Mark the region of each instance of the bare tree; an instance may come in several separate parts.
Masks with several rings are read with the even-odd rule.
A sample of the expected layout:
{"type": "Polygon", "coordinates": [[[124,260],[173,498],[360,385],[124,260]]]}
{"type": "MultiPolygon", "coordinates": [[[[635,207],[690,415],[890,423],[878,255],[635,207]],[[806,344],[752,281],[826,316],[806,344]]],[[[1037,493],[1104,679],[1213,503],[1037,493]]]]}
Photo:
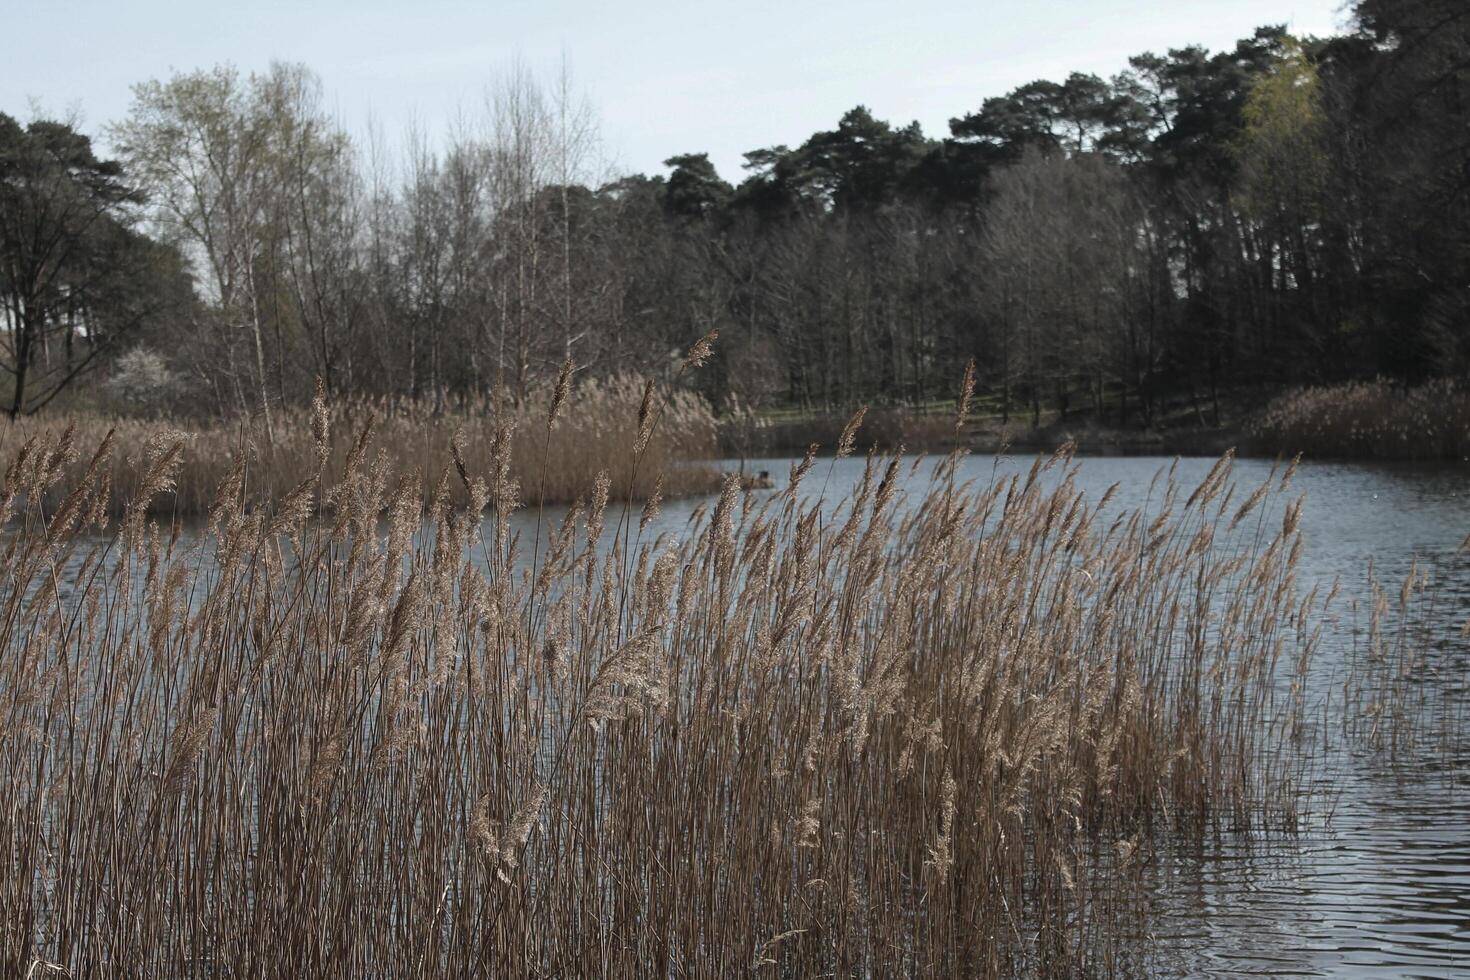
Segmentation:
{"type": "Polygon", "coordinates": [[[317,80],[303,66],[277,63],[265,74],[243,78],[229,66],[136,85],[130,115],[111,132],[126,161],[149,185],[154,226],[192,260],[212,314],[200,321],[201,330],[223,332],[217,345],[227,355],[222,368],[233,379],[244,408],[234,338],[243,328],[250,338],[254,387],[260,411],[273,440],[270,387],[273,379],[279,399],[287,398],[287,360],[301,330],[311,327],[319,340],[313,345],[324,367],[335,358],[333,335],[348,321],[340,305],[351,259],[356,221],[351,211],[351,166],[346,139],[321,113],[317,80]],[[267,329],[274,349],[274,379],[267,357],[267,329]],[[282,304],[288,294],[297,300],[291,309],[282,304]],[[329,268],[340,281],[328,285],[329,268]]]}

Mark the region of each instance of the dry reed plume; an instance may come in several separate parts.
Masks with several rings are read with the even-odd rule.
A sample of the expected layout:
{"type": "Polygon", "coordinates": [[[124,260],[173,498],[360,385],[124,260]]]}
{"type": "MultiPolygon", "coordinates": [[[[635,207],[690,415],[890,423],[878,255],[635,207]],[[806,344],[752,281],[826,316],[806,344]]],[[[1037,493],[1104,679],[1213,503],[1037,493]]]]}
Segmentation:
{"type": "MultiPolygon", "coordinates": [[[[340,474],[360,428],[372,420],[374,450],[387,453],[389,483],[408,477],[428,497],[457,435],[466,459],[485,460],[509,430],[512,478],[521,483],[532,505],[544,479],[544,502],[565,503],[590,494],[598,472],[609,472],[615,496],[648,497],[657,474],[664,473],[663,494],[674,496],[716,491],[722,477],[710,466],[697,463],[716,456],[716,421],[706,402],[691,392],[672,392],[657,432],[643,452],[642,474],[630,482],[636,435],[623,422],[639,404],[646,383],[637,377],[620,377],[572,386],[568,383],[535,393],[520,406],[501,406],[491,399],[459,404],[440,413],[426,403],[350,400],[334,409],[352,424],[334,427],[326,444],[328,479],[340,474]],[[559,421],[548,432],[544,424],[551,402],[560,396],[559,421]]],[[[114,449],[106,461],[106,477],[112,484],[106,507],[116,517],[139,492],[146,468],[143,461],[149,441],[166,432],[181,445],[181,462],[172,491],[151,501],[153,511],[183,515],[206,515],[214,504],[216,491],[242,455],[250,459],[243,492],[253,505],[280,501],[304,482],[316,479],[321,466],[309,410],[294,409],[277,418],[273,443],[259,421],[161,423],[149,420],[89,416],[23,419],[0,432],[0,472],[8,470],[21,446],[34,436],[56,437],[71,425],[78,444],[96,446],[110,430],[114,449]]],[[[82,469],[74,465],[49,491],[52,506],[74,487],[82,469]]],[[[456,485],[456,504],[465,501],[456,485]]]]}
{"type": "MultiPolygon", "coordinates": [[[[274,508],[247,510],[244,463],[221,479],[207,533],[191,544],[149,525],[143,508],[191,466],[189,452],[167,434],[150,443],[134,497],[105,545],[79,534],[114,510],[114,446],[84,456],[73,436],[44,434],[16,452],[6,482],[6,577],[0,597],[0,848],[0,966],[8,976],[724,976],[1084,974],[1114,963],[1134,872],[1159,837],[1293,826],[1302,755],[1289,748],[1303,709],[1293,679],[1311,656],[1319,597],[1297,595],[1298,504],[1281,505],[1278,483],[1236,495],[1226,457],[1193,492],[1163,475],[1147,511],[1119,510],[1076,490],[1067,453],[1037,463],[1027,477],[963,485],[952,455],[917,496],[902,491],[907,460],[870,456],[860,487],[832,511],[797,490],[824,477],[810,455],[778,494],[741,495],[734,478],[683,538],[649,541],[639,514],[609,503],[619,477],[602,478],[528,565],[505,521],[519,472],[514,441],[489,439],[485,455],[446,446],[425,508],[417,478],[399,479],[367,439],[320,415],[300,453],[318,474],[274,508]],[[45,505],[62,474],[78,474],[64,500],[45,505]],[[334,505],[326,520],[308,517],[317,498],[334,505]]],[[[622,437],[648,451],[663,403],[655,393],[622,437]]],[[[670,474],[634,452],[630,471],[670,474]]]]}
{"type": "Polygon", "coordinates": [[[1405,391],[1384,380],[1301,389],[1274,400],[1251,428],[1251,436],[1265,452],[1292,454],[1309,448],[1316,457],[1399,459],[1470,459],[1470,394],[1454,381],[1445,378],[1405,391]]]}

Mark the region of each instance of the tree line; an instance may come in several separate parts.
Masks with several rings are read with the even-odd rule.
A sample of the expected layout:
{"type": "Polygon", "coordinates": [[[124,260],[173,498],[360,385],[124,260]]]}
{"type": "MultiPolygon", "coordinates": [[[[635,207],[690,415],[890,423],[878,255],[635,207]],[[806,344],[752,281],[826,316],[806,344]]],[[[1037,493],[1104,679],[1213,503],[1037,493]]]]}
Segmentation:
{"type": "Polygon", "coordinates": [[[725,180],[703,152],[673,155],[660,175],[605,175],[597,163],[595,122],[564,76],[546,84],[517,69],[492,88],[482,113],[439,141],[411,133],[405,154],[388,154],[381,138],[353,141],[325,109],[320,83],[305,66],[284,63],[248,77],[225,66],[138,84],[129,116],[106,132],[116,160],[98,159],[88,137],[61,121],[0,122],[0,394],[12,417],[85,392],[133,408],[264,416],[308,397],[318,376],[335,392],[430,401],[446,407],[498,388],[520,397],[571,356],[588,373],[672,373],[691,340],[718,328],[723,356],[699,381],[718,404],[836,409],[859,402],[916,403],[946,396],[958,365],[974,357],[983,391],[1007,418],[1082,411],[1124,425],[1150,424],[1182,406],[1208,421],[1233,392],[1383,375],[1408,381],[1465,374],[1470,365],[1470,9],[1457,0],[1360,0],[1343,35],[1300,39],[1265,27],[1223,52],[1188,47],[1136,56],[1111,79],[1083,73],[1023,85],[951,120],[944,138],[881,120],[861,105],[801,144],[750,151],[740,181],[725,180]],[[75,384],[95,370],[106,384],[75,384]]]}

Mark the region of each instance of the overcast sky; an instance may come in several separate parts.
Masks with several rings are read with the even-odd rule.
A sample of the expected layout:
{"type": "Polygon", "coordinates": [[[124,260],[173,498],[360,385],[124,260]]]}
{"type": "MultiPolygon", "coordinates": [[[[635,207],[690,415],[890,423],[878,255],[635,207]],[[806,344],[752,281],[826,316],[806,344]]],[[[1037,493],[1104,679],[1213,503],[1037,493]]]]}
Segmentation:
{"type": "Polygon", "coordinates": [[[51,115],[77,110],[91,133],[126,114],[132,83],[226,61],[247,72],[265,68],[273,58],[305,62],[321,76],[328,104],[351,133],[363,134],[371,117],[393,141],[414,121],[433,134],[443,132],[453,118],[480,112],[487,83],[516,59],[550,79],[564,58],[598,113],[604,154],[617,169],[654,173],[675,153],[707,151],[728,179],[739,180],[742,152],[779,143],[796,145],[859,102],[894,124],[918,119],[929,135],[944,135],[948,119],[975,109],[984,98],[1037,78],[1061,78],[1074,69],[1111,76],[1135,53],[1197,43],[1218,50],[1262,24],[1285,22],[1295,33],[1323,35],[1342,28],[1341,0],[885,0],[748,2],[710,5],[677,0],[545,0],[541,2],[334,0],[223,3],[212,0],[0,0],[0,19],[8,35],[0,62],[0,111],[29,119],[31,98],[51,115]]]}

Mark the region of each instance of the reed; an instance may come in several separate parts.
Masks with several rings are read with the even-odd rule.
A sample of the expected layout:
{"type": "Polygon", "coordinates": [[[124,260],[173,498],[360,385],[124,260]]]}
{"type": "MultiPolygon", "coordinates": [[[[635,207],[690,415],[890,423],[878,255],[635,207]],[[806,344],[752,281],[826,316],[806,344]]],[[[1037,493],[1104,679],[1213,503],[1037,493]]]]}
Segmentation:
{"type": "MultiPolygon", "coordinates": [[[[1371,752],[1387,763],[1424,767],[1451,781],[1462,777],[1464,759],[1470,751],[1470,688],[1463,682],[1465,641],[1470,638],[1470,620],[1435,583],[1447,570],[1439,562],[1414,561],[1397,584],[1385,582],[1372,562],[1367,569],[1367,599],[1350,603],[1354,634],[1341,693],[1344,701],[1341,716],[1346,743],[1357,751],[1371,752]]],[[[1468,535],[1453,555],[1444,557],[1443,562],[1464,562],[1470,554],[1470,539],[1468,535]]]]}
{"type": "MultiPolygon", "coordinates": [[[[635,434],[619,421],[632,415],[642,396],[644,380],[626,375],[569,387],[558,411],[565,417],[548,432],[543,424],[556,389],[538,390],[518,406],[488,398],[461,402],[441,410],[426,402],[393,402],[354,398],[334,406],[346,423],[333,428],[326,447],[327,480],[342,472],[361,427],[372,425],[374,452],[386,456],[385,480],[391,485],[408,478],[424,497],[430,495],[451,456],[451,443],[457,439],[467,460],[487,460],[500,432],[509,426],[511,478],[519,482],[535,504],[541,492],[546,503],[567,503],[590,494],[599,473],[608,472],[616,495],[644,499],[653,492],[656,475],[663,474],[662,494],[673,496],[709,493],[718,489],[722,476],[708,461],[716,456],[716,422],[706,402],[690,391],[673,392],[656,436],[644,450],[643,474],[632,480],[635,434]]],[[[252,507],[280,501],[305,482],[315,481],[321,469],[308,408],[293,408],[277,415],[273,440],[257,418],[228,421],[179,420],[167,422],[89,415],[25,418],[0,430],[0,473],[9,468],[23,444],[35,436],[57,437],[71,427],[76,444],[97,446],[110,431],[113,438],[104,476],[111,484],[106,506],[111,515],[120,516],[138,493],[147,468],[147,445],[162,433],[181,444],[180,463],[172,488],[149,502],[153,513],[207,516],[219,487],[241,459],[248,460],[242,492],[252,507]]],[[[82,472],[80,464],[68,468],[47,491],[52,506],[74,488],[82,472]]],[[[455,483],[455,503],[465,503],[455,483]]]]}
{"type": "Polygon", "coordinates": [[[1470,460],[1470,393],[1452,379],[1441,379],[1413,388],[1403,388],[1382,380],[1300,389],[1275,399],[1250,426],[1250,438],[1262,452],[1292,454],[1308,450],[1314,457],[1470,460]]]}
{"type": "MultiPolygon", "coordinates": [[[[482,454],[446,445],[444,466],[470,506],[456,506],[446,480],[424,486],[320,408],[300,452],[318,464],[304,490],[248,510],[250,467],[238,457],[216,487],[206,534],[178,538],[148,522],[149,495],[168,492],[199,447],[160,431],[146,444],[134,494],[114,525],[113,443],[83,450],[76,433],[42,433],[14,452],[0,505],[7,570],[0,593],[0,969],[6,976],[1061,975],[1107,972],[1138,923],[1129,899],[1156,841],[1295,826],[1305,756],[1292,749],[1304,709],[1291,679],[1308,668],[1320,602],[1295,588],[1299,503],[1283,502],[1284,474],[1237,495],[1227,457],[1192,491],[1161,472],[1149,508],[1127,511],[1078,491],[1065,450],[1020,477],[960,483],[954,454],[907,492],[908,459],[869,455],[860,487],[825,504],[799,492],[822,476],[810,454],[777,494],[743,495],[734,476],[683,534],[650,540],[645,516],[610,502],[620,478],[601,477],[529,564],[507,526],[523,442],[490,433],[482,454]]],[[[630,483],[662,470],[649,449],[668,414],[656,392],[626,417],[630,483]]]]}

